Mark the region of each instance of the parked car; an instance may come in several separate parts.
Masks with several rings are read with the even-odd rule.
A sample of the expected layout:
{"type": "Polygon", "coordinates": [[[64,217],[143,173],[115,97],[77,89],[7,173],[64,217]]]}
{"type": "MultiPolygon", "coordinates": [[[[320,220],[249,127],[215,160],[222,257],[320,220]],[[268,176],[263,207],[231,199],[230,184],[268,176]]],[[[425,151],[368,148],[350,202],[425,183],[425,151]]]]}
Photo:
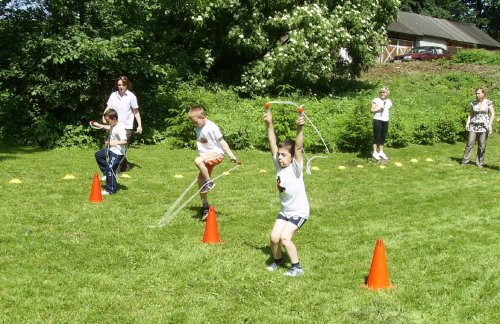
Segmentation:
{"type": "Polygon", "coordinates": [[[391,63],[395,62],[408,61],[423,61],[439,59],[450,59],[452,55],[446,50],[440,47],[432,46],[424,46],[422,47],[415,47],[405,54],[392,57],[390,60],[391,63]]]}

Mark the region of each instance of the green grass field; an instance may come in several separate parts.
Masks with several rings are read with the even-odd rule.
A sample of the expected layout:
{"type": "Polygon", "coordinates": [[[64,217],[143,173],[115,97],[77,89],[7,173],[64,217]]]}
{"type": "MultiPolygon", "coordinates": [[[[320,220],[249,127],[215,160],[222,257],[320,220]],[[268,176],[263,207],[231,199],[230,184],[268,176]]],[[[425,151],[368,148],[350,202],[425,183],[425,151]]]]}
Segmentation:
{"type": "MultiPolygon", "coordinates": [[[[0,148],[0,321],[5,323],[28,322],[87,322],[260,323],[264,322],[421,323],[500,323],[499,273],[500,229],[500,138],[495,134],[488,144],[485,169],[458,166],[465,144],[408,147],[404,149],[386,149],[391,161],[383,168],[353,154],[334,153],[329,159],[315,159],[313,166],[320,168],[304,178],[312,210],[310,219],[294,238],[306,275],[296,278],[284,277],[283,271],[269,273],[265,267],[270,254],[268,236],[279,208],[271,157],[266,151],[236,151],[243,164],[238,170],[218,179],[209,201],[216,207],[221,244],[203,244],[204,225],[196,219],[200,199],[195,199],[164,228],[151,228],[196,176],[193,160],[197,153],[189,150],[171,150],[163,146],[131,147],[127,158],[136,165],[121,182],[122,190],[98,204],[88,202],[94,172],[98,171],[92,150],[43,150],[4,147],[0,148]],[[362,284],[368,275],[376,241],[379,237],[385,240],[391,289],[376,291],[365,289],[362,284]],[[74,180],[63,180],[67,173],[75,176],[74,180]],[[23,183],[8,183],[16,178],[23,183]]],[[[214,171],[216,176],[233,166],[226,161],[214,171]]]]}

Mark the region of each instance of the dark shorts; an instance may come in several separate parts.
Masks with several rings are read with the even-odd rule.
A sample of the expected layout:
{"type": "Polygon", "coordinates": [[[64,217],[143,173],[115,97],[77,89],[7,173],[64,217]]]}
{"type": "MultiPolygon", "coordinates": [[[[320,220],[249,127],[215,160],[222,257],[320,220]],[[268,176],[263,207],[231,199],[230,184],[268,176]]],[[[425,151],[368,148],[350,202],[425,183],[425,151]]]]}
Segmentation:
{"type": "Polygon", "coordinates": [[[300,228],[304,225],[307,220],[306,218],[295,216],[288,218],[287,218],[281,213],[279,213],[277,217],[277,219],[286,220],[284,221],[290,222],[297,226],[299,228],[300,228]]]}

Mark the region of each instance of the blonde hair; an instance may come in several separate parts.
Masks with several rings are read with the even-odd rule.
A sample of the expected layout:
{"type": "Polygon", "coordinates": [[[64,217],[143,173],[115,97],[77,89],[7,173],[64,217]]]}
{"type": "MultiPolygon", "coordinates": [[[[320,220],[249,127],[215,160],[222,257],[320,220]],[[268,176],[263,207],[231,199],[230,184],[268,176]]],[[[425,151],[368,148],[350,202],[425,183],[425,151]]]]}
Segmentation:
{"type": "Polygon", "coordinates": [[[381,87],[379,91],[386,91],[387,95],[391,94],[390,93],[390,91],[388,87],[386,86],[382,86],[384,87],[381,87]]]}
{"type": "Polygon", "coordinates": [[[188,114],[190,116],[201,116],[205,117],[205,112],[202,106],[197,105],[190,107],[188,114]]]}

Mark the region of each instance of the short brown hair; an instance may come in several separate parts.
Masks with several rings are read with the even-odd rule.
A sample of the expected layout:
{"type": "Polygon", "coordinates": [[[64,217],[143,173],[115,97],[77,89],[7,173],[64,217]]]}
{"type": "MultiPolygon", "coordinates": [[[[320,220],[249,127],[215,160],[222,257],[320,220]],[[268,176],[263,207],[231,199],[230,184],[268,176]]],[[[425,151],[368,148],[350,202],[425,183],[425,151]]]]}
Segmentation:
{"type": "Polygon", "coordinates": [[[295,141],[291,139],[285,139],[285,140],[279,143],[278,143],[277,147],[279,148],[283,148],[288,149],[291,154],[293,158],[295,151],[295,141]]]}
{"type": "Polygon", "coordinates": [[[105,117],[107,117],[111,119],[112,120],[117,120],[118,118],[118,114],[116,110],[114,109],[109,109],[105,111],[104,116],[105,117]]]}
{"type": "Polygon", "coordinates": [[[122,76],[117,77],[115,81],[115,85],[118,86],[118,82],[121,81],[122,81],[123,85],[124,85],[128,88],[130,88],[130,83],[129,79],[125,76],[122,75],[122,76]]]}

